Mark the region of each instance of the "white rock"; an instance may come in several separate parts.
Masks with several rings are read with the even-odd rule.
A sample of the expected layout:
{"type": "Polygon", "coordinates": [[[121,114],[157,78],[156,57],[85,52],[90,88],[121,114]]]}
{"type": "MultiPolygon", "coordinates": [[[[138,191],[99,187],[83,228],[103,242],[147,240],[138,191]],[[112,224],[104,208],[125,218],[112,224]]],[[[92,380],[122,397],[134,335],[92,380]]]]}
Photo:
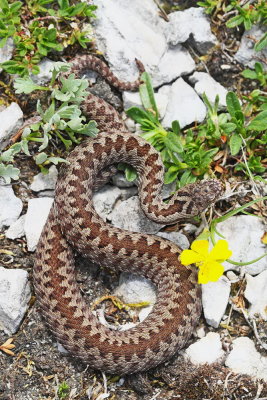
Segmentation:
{"type": "Polygon", "coordinates": [[[12,239],[13,240],[19,238],[21,238],[25,233],[24,229],[25,219],[25,215],[22,215],[20,218],[10,225],[10,227],[6,230],[5,235],[8,239],[12,239]]]}
{"type": "MultiPolygon", "coordinates": [[[[152,79],[152,83],[154,87],[158,87],[164,83],[169,83],[181,76],[186,74],[190,74],[195,68],[195,63],[193,59],[190,55],[187,50],[180,45],[178,45],[168,49],[160,60],[158,65],[153,68],[149,69],[152,79]]],[[[159,111],[164,107],[160,106],[160,101],[159,103],[159,111]]],[[[159,114],[162,115],[162,113],[159,114]]]]}
{"type": "Polygon", "coordinates": [[[233,348],[225,361],[225,365],[233,370],[234,373],[245,374],[258,379],[263,379],[267,382],[267,357],[262,356],[256,349],[253,341],[247,337],[239,337],[233,341],[233,348]]]}
{"type": "MultiPolygon", "coordinates": [[[[139,92],[134,92],[124,91],[123,94],[124,109],[126,110],[132,107],[142,107],[142,103],[140,97],[139,92]]],[[[168,102],[168,98],[165,94],[161,93],[155,93],[155,99],[160,116],[163,117],[165,114],[168,102]]]]}
{"type": "Polygon", "coordinates": [[[157,235],[158,236],[162,237],[171,241],[175,243],[180,249],[184,250],[189,248],[190,244],[186,236],[179,232],[158,232],[157,235]]]}
{"type": "Polygon", "coordinates": [[[200,53],[205,54],[212,47],[216,44],[216,37],[212,33],[210,27],[210,22],[207,16],[202,8],[198,7],[193,7],[183,11],[177,11],[169,14],[169,23],[166,28],[168,41],[170,44],[175,45],[178,43],[183,43],[187,40],[190,39],[194,46],[200,53]]]}
{"type": "Polygon", "coordinates": [[[191,76],[189,77],[189,81],[194,84],[195,84],[194,88],[197,93],[201,96],[205,93],[209,101],[213,104],[215,103],[215,99],[218,94],[219,98],[219,106],[224,107],[226,106],[226,100],[227,90],[220,84],[213,79],[208,73],[202,72],[196,72],[191,76]]]}
{"type": "Polygon", "coordinates": [[[55,165],[52,165],[49,169],[48,173],[46,174],[40,173],[34,176],[33,180],[30,186],[30,189],[35,192],[39,192],[41,191],[55,189],[58,173],[57,169],[55,165]]]}
{"type": "Polygon", "coordinates": [[[202,285],[202,299],[204,315],[206,320],[208,324],[216,328],[218,327],[222,318],[224,314],[228,303],[230,292],[231,285],[229,280],[223,275],[218,281],[214,282],[210,282],[202,285]]]}
{"type": "Polygon", "coordinates": [[[265,320],[267,320],[267,269],[255,277],[253,277],[246,273],[246,279],[247,283],[244,295],[251,305],[249,308],[249,315],[252,316],[258,314],[265,320]]]}
{"type": "Polygon", "coordinates": [[[165,32],[168,23],[159,16],[157,4],[152,0],[147,0],[144,2],[140,0],[111,0],[107,2],[96,0],[95,3],[98,7],[96,12],[97,16],[95,23],[95,30],[96,42],[99,49],[105,56],[114,72],[120,79],[132,81],[139,75],[135,63],[135,58],[141,60],[145,66],[147,72],[151,73],[155,86],[170,82],[182,74],[191,73],[194,62],[188,52],[178,47],[174,49],[168,47],[165,32]]]}
{"type": "Polygon", "coordinates": [[[124,272],[120,276],[119,285],[114,292],[115,295],[122,298],[123,302],[128,303],[132,303],[149,302],[153,305],[156,300],[156,290],[154,285],[148,280],[141,276],[124,272]]]}
{"type": "MultiPolygon", "coordinates": [[[[244,32],[239,49],[235,55],[235,59],[239,62],[251,68],[253,68],[256,61],[264,60],[267,56],[267,50],[266,48],[259,52],[254,50],[255,42],[261,38],[266,32],[266,30],[263,26],[259,27],[258,25],[254,25],[250,30],[244,32]]],[[[263,64],[264,67],[264,63],[263,64]]]]}
{"type": "Polygon", "coordinates": [[[190,360],[195,365],[208,363],[209,364],[213,363],[217,361],[224,356],[224,352],[222,349],[222,344],[220,340],[220,335],[217,333],[209,332],[206,336],[189,346],[185,351],[185,357],[190,360]]]}
{"type": "Polygon", "coordinates": [[[22,210],[23,205],[21,200],[17,197],[15,195],[13,189],[11,185],[0,185],[0,229],[1,229],[5,226],[9,226],[18,219],[22,210]]]}
{"type": "Polygon", "coordinates": [[[25,313],[29,301],[31,296],[30,291],[30,286],[28,280],[28,275],[27,271],[20,269],[6,269],[0,266],[0,329],[4,331],[6,334],[10,335],[16,332],[25,313]]]}
{"type": "Polygon", "coordinates": [[[167,96],[169,100],[167,105],[167,109],[164,117],[162,123],[164,127],[171,127],[171,125],[174,120],[178,120],[182,128],[195,122],[195,121],[202,122],[206,115],[206,108],[204,104],[192,87],[185,82],[182,78],[179,78],[171,85],[164,86],[159,89],[159,93],[167,96]]]}
{"type": "Polygon", "coordinates": [[[25,219],[25,224],[24,226],[27,243],[28,251],[33,251],[35,250],[40,237],[41,233],[46,221],[51,207],[53,202],[53,198],[47,198],[38,198],[30,199],[28,203],[28,208],[25,219]]]}
{"type": "MultiPolygon", "coordinates": [[[[229,247],[233,253],[231,259],[238,262],[247,262],[259,257],[265,253],[266,251],[265,245],[261,242],[261,238],[265,231],[264,223],[257,217],[245,215],[231,217],[223,222],[219,223],[216,228],[225,238],[229,243],[229,247]]],[[[252,264],[241,267],[243,273],[247,273],[251,275],[256,275],[258,274],[267,268],[267,258],[265,257],[260,260],[252,264]]],[[[223,264],[226,270],[238,270],[241,268],[225,262],[223,264]]],[[[222,239],[216,235],[216,240],[222,239]]]]}
{"type": "Polygon", "coordinates": [[[0,129],[0,150],[4,149],[12,135],[17,131],[22,124],[23,122],[23,113],[17,103],[12,102],[11,105],[10,105],[1,112],[0,113],[0,122],[1,120],[0,129]]]}
{"type": "MultiPolygon", "coordinates": [[[[0,63],[2,63],[11,59],[12,57],[13,51],[15,46],[14,45],[13,39],[11,38],[12,37],[8,38],[6,43],[4,47],[2,48],[0,48],[0,63]]],[[[0,72],[3,70],[0,66],[0,72]]]]}
{"type": "Polygon", "coordinates": [[[107,218],[111,213],[117,200],[119,199],[121,195],[121,191],[119,188],[109,185],[105,185],[105,186],[95,193],[93,197],[93,201],[94,207],[97,213],[105,220],[107,219],[107,218]]]}
{"type": "Polygon", "coordinates": [[[52,77],[52,71],[54,67],[55,62],[51,60],[48,58],[43,58],[41,62],[38,65],[40,69],[40,71],[37,75],[31,74],[31,77],[33,81],[39,85],[43,85],[50,81],[52,77]]]}
{"type": "Polygon", "coordinates": [[[120,228],[134,232],[156,233],[165,225],[158,224],[148,219],[143,212],[140,207],[138,196],[134,196],[124,201],[123,201],[115,207],[111,215],[111,221],[114,226],[120,228]]]}

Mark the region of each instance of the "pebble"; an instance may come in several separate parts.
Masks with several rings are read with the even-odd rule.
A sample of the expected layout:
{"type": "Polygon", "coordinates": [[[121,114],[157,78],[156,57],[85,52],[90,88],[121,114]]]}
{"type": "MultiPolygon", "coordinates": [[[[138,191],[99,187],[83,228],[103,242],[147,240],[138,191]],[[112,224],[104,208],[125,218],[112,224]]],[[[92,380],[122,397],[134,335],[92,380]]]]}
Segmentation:
{"type": "Polygon", "coordinates": [[[39,85],[43,85],[49,82],[51,82],[50,81],[52,77],[52,71],[54,67],[55,63],[55,61],[53,61],[50,59],[45,57],[42,60],[38,65],[40,69],[40,71],[37,75],[31,74],[31,78],[33,81],[39,85]]]}
{"type": "Polygon", "coordinates": [[[202,300],[203,308],[205,319],[207,323],[215,328],[219,326],[221,320],[225,312],[228,302],[230,293],[231,285],[229,280],[225,276],[221,276],[218,281],[214,282],[210,282],[202,285],[202,300]]]}
{"type": "Polygon", "coordinates": [[[157,233],[157,236],[159,236],[169,240],[173,242],[182,250],[187,249],[190,247],[190,244],[186,236],[183,234],[179,232],[170,232],[162,231],[157,233]]]}
{"type": "Polygon", "coordinates": [[[4,331],[8,335],[14,334],[17,330],[25,314],[31,296],[30,287],[28,280],[28,275],[27,271],[20,269],[7,269],[0,266],[0,329],[4,331]]]}
{"type": "MultiPolygon", "coordinates": [[[[266,31],[265,26],[253,25],[251,29],[247,31],[245,31],[242,37],[240,46],[234,57],[239,62],[244,65],[250,67],[248,68],[253,68],[256,61],[262,60],[266,59],[267,55],[267,50],[266,48],[259,52],[254,50],[255,42],[261,38],[265,33],[266,35],[266,31]]],[[[264,67],[264,62],[262,64],[264,67]]]]}
{"type": "Polygon", "coordinates": [[[195,72],[194,74],[189,77],[189,80],[194,86],[195,91],[202,97],[204,93],[205,93],[209,101],[213,104],[215,103],[215,99],[218,94],[219,98],[219,106],[221,107],[225,107],[226,105],[226,100],[227,90],[219,83],[207,73],[203,72],[195,72]]]}
{"type": "Polygon", "coordinates": [[[179,43],[183,43],[189,40],[190,44],[195,48],[202,54],[206,54],[216,43],[216,37],[212,34],[210,26],[210,21],[205,13],[204,9],[200,7],[192,7],[182,11],[176,11],[168,15],[169,23],[166,27],[167,41],[173,46],[179,43]]]}
{"type": "Polygon", "coordinates": [[[43,198],[38,198],[30,199],[28,203],[28,208],[25,219],[25,224],[24,226],[27,243],[28,251],[33,251],[35,250],[41,234],[43,228],[45,224],[51,207],[53,202],[52,198],[45,197],[43,198]]]}
{"type": "Polygon", "coordinates": [[[30,189],[35,192],[39,192],[49,190],[54,190],[56,184],[58,173],[57,169],[55,165],[52,165],[49,169],[47,174],[40,173],[34,176],[33,180],[30,186],[30,189]]]}
{"type": "Polygon", "coordinates": [[[206,336],[192,344],[185,350],[185,358],[190,360],[193,364],[197,365],[206,363],[211,364],[217,361],[224,356],[224,352],[222,349],[222,344],[220,340],[220,336],[219,333],[209,332],[206,336]]]}
{"type": "Polygon", "coordinates": [[[169,99],[165,115],[162,121],[162,125],[167,128],[171,127],[173,120],[178,120],[181,128],[189,125],[197,121],[202,122],[206,115],[206,108],[204,104],[192,87],[185,82],[182,78],[179,78],[171,85],[164,86],[159,89],[159,93],[166,95],[169,99]]]}
{"type": "Polygon", "coordinates": [[[256,349],[255,345],[253,341],[247,337],[240,337],[233,340],[232,344],[233,348],[232,350],[226,359],[225,364],[228,367],[235,373],[241,374],[245,374],[258,379],[262,379],[267,383],[267,357],[261,355],[256,349]]]}
{"type": "Polygon", "coordinates": [[[15,239],[23,237],[25,233],[24,227],[25,221],[25,215],[23,215],[13,223],[10,226],[10,227],[6,230],[5,235],[8,239],[16,240],[15,239]]]}
{"type": "Polygon", "coordinates": [[[95,193],[93,197],[93,203],[96,211],[102,219],[106,221],[109,217],[113,209],[115,204],[120,197],[121,195],[121,190],[118,188],[114,186],[109,185],[105,185],[105,186],[95,193]]]}
{"type": "Polygon", "coordinates": [[[3,150],[9,142],[10,138],[13,136],[23,123],[23,113],[21,109],[17,103],[12,102],[11,104],[2,111],[0,113],[0,122],[1,120],[0,129],[0,150],[3,150]]]}
{"type": "Polygon", "coordinates": [[[8,227],[18,219],[21,213],[23,206],[22,202],[19,198],[15,196],[13,189],[11,185],[0,185],[0,230],[4,227],[8,227]]]}
{"type": "MultiPolygon", "coordinates": [[[[8,38],[6,43],[4,47],[0,48],[0,63],[2,63],[11,59],[13,54],[13,51],[15,46],[12,38],[8,38]]],[[[3,69],[0,66],[0,73],[1,73],[3,69]]]]}
{"type": "Polygon", "coordinates": [[[134,232],[144,232],[148,233],[153,234],[157,233],[164,225],[155,223],[147,218],[143,212],[140,206],[139,200],[137,196],[133,196],[126,200],[119,203],[114,209],[111,215],[111,221],[114,226],[120,228],[134,232]]]}

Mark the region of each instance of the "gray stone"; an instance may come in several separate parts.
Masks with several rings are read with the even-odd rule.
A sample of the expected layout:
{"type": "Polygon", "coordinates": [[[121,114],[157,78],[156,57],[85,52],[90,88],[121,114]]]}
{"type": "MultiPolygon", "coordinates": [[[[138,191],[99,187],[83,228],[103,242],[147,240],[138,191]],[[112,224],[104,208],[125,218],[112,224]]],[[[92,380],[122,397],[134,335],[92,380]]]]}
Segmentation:
{"type": "Polygon", "coordinates": [[[114,72],[120,79],[125,80],[132,81],[136,79],[138,75],[138,71],[135,62],[135,58],[142,61],[146,69],[151,75],[155,86],[170,82],[178,77],[182,74],[190,73],[194,67],[194,62],[188,52],[179,46],[172,48],[168,46],[165,34],[168,24],[167,22],[160,18],[157,5],[153,0],[148,0],[144,2],[141,0],[111,0],[107,2],[96,0],[95,3],[99,8],[96,12],[97,16],[95,23],[95,30],[96,42],[99,49],[105,56],[114,72]]]}
{"type": "Polygon", "coordinates": [[[56,184],[58,173],[57,169],[55,165],[52,165],[49,169],[48,173],[46,174],[40,173],[34,176],[33,180],[30,186],[30,189],[35,192],[37,192],[49,190],[54,190],[56,184]]]}
{"type": "Polygon", "coordinates": [[[165,199],[166,199],[173,195],[173,194],[176,190],[176,182],[174,182],[167,184],[163,184],[162,191],[162,198],[165,199]]]}
{"type": "Polygon", "coordinates": [[[220,84],[213,79],[208,73],[202,72],[196,72],[191,76],[189,77],[189,81],[194,84],[194,88],[197,93],[201,96],[205,93],[209,101],[213,104],[215,103],[215,99],[217,94],[219,97],[219,106],[224,107],[226,106],[226,98],[227,90],[220,84]]]}
{"type": "Polygon", "coordinates": [[[22,210],[23,206],[22,202],[19,198],[15,196],[13,189],[11,185],[0,185],[0,230],[4,227],[8,227],[9,226],[18,219],[22,210]]]}
{"type": "Polygon", "coordinates": [[[166,28],[167,30],[166,34],[167,34],[168,41],[171,45],[175,45],[178,43],[183,43],[189,39],[193,46],[202,54],[206,54],[208,50],[216,44],[216,37],[212,34],[210,26],[210,21],[205,13],[203,8],[197,7],[193,7],[183,11],[177,11],[169,14],[169,23],[166,28]]]}
{"type": "Polygon", "coordinates": [[[241,374],[245,374],[258,379],[262,379],[267,382],[267,357],[262,356],[256,349],[253,341],[247,337],[240,337],[232,341],[233,348],[225,361],[225,365],[231,369],[235,373],[241,374]]]}
{"type": "Polygon", "coordinates": [[[180,249],[184,250],[189,248],[190,244],[186,236],[179,232],[158,232],[157,235],[164,238],[169,240],[175,243],[180,249]]]}
{"type": "Polygon", "coordinates": [[[45,197],[49,197],[54,198],[55,196],[55,191],[53,190],[46,190],[38,192],[38,197],[40,198],[45,197]]]}
{"type": "Polygon", "coordinates": [[[121,190],[118,188],[114,186],[109,185],[105,185],[105,186],[95,193],[93,197],[93,201],[94,207],[97,213],[106,221],[106,220],[110,215],[118,199],[120,198],[121,194],[121,190]]]}
{"type": "Polygon", "coordinates": [[[224,356],[224,352],[222,349],[222,344],[220,340],[220,336],[219,333],[209,332],[206,336],[189,346],[185,351],[185,358],[189,359],[193,364],[197,365],[206,363],[211,364],[219,360],[224,356]]]}
{"type": "Polygon", "coordinates": [[[28,251],[33,251],[35,250],[40,237],[41,233],[46,221],[51,207],[54,199],[43,197],[45,198],[38,198],[30,199],[28,203],[28,208],[25,219],[25,224],[24,226],[27,243],[28,251]]]}
{"type": "Polygon", "coordinates": [[[155,223],[147,218],[141,209],[139,202],[138,196],[134,196],[122,202],[115,207],[111,215],[111,221],[114,226],[120,228],[134,232],[144,232],[154,234],[158,232],[164,225],[155,223]]]}
{"type": "MultiPolygon", "coordinates": [[[[229,247],[233,254],[230,259],[239,262],[247,262],[257,258],[264,254],[266,251],[265,245],[261,242],[261,238],[266,230],[261,219],[250,215],[240,215],[238,216],[234,216],[229,218],[223,222],[219,223],[216,228],[225,238],[229,243],[229,247]]],[[[239,271],[241,269],[242,273],[247,273],[251,275],[257,275],[267,268],[267,258],[265,257],[260,260],[252,264],[241,267],[233,265],[227,262],[223,263],[224,267],[226,271],[230,269],[239,271]]],[[[222,238],[216,235],[216,241],[222,238]]]]}
{"type": "Polygon", "coordinates": [[[249,314],[252,318],[256,314],[257,314],[266,321],[267,319],[267,270],[254,277],[253,277],[246,273],[246,279],[247,283],[244,295],[250,304],[249,310],[249,314]]]}
{"type": "Polygon", "coordinates": [[[27,307],[29,301],[31,296],[30,290],[30,286],[28,280],[28,275],[27,271],[20,269],[6,269],[0,266],[0,329],[5,331],[4,332],[9,335],[14,334],[17,330],[25,314],[27,307]]]}
{"type": "MultiPolygon", "coordinates": [[[[2,63],[11,59],[12,57],[13,51],[15,46],[12,38],[8,38],[6,43],[4,47],[2,48],[0,48],[0,63],[2,63]]],[[[0,71],[1,73],[3,69],[0,66],[0,71]]]]}
{"type": "Polygon", "coordinates": [[[0,150],[4,149],[5,147],[8,143],[13,134],[19,129],[23,122],[23,113],[17,103],[12,102],[9,106],[2,111],[0,113],[0,122],[1,120],[0,129],[0,150]]]}
{"type": "Polygon", "coordinates": [[[231,285],[228,279],[223,275],[218,281],[214,282],[210,282],[202,285],[202,299],[204,315],[206,320],[208,324],[216,328],[218,327],[223,316],[225,312],[228,302],[230,293],[231,285]]]}
{"type": "Polygon", "coordinates": [[[41,62],[38,65],[40,69],[40,71],[37,75],[31,74],[31,77],[34,82],[39,85],[43,85],[49,82],[51,82],[50,81],[52,77],[52,71],[54,67],[55,61],[53,61],[47,58],[43,58],[41,62]]]}
{"type": "Polygon", "coordinates": [[[137,303],[147,302],[151,304],[147,306],[137,310],[138,318],[141,323],[148,315],[151,312],[156,301],[156,289],[152,282],[144,278],[144,277],[133,274],[127,273],[122,273],[119,282],[119,286],[115,290],[114,295],[120,297],[124,303],[138,304],[137,303]]]}
{"type": "Polygon", "coordinates": [[[135,186],[135,181],[131,181],[131,182],[127,180],[124,173],[118,172],[112,178],[112,183],[116,186],[120,188],[129,188],[135,186]]]}
{"type": "Polygon", "coordinates": [[[5,235],[8,239],[12,239],[13,240],[19,238],[21,238],[25,233],[24,229],[25,219],[25,215],[23,215],[13,223],[10,226],[5,233],[5,235]]]}
{"type": "Polygon", "coordinates": [[[166,112],[164,117],[162,123],[164,127],[171,127],[173,121],[178,120],[180,124],[181,128],[191,124],[197,121],[202,122],[206,115],[206,107],[192,87],[185,82],[182,78],[179,78],[171,85],[164,86],[159,89],[159,93],[167,96],[169,100],[167,106],[166,112]]]}
{"type": "MultiPolygon", "coordinates": [[[[256,61],[264,60],[267,56],[267,50],[266,48],[259,52],[254,50],[255,42],[261,38],[266,32],[266,27],[255,25],[249,30],[244,32],[239,49],[235,55],[235,59],[239,62],[248,67],[253,68],[256,61]]],[[[263,64],[264,67],[264,63],[263,64]]]]}

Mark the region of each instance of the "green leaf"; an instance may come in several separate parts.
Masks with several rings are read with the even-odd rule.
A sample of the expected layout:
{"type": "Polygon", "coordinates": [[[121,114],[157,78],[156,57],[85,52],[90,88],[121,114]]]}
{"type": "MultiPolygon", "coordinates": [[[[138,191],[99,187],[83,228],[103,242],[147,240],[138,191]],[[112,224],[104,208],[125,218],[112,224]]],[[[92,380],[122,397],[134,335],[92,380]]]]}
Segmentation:
{"type": "Polygon", "coordinates": [[[238,15],[232,18],[228,21],[226,22],[226,26],[229,28],[233,28],[243,23],[244,20],[242,16],[240,15],[238,15]]]}
{"type": "Polygon", "coordinates": [[[43,153],[39,153],[35,158],[36,164],[40,164],[44,163],[47,159],[48,157],[46,153],[42,152],[43,153]]]}
{"type": "Polygon", "coordinates": [[[164,183],[167,184],[171,183],[176,179],[179,172],[179,167],[173,165],[173,166],[170,167],[165,174],[164,179],[164,183]]]}
{"type": "Polygon", "coordinates": [[[19,169],[14,167],[11,164],[5,165],[2,163],[0,163],[0,176],[4,178],[5,181],[8,185],[11,181],[11,179],[12,179],[16,180],[19,179],[19,173],[20,173],[19,169]]]}
{"type": "Polygon", "coordinates": [[[181,130],[180,125],[178,120],[176,120],[172,122],[172,130],[176,135],[180,135],[181,134],[181,130]]]}
{"type": "Polygon", "coordinates": [[[241,74],[244,78],[251,79],[257,79],[257,73],[255,71],[248,69],[247,69],[243,71],[242,70],[241,74]]]}
{"type": "Polygon", "coordinates": [[[226,96],[226,100],[227,106],[228,111],[232,117],[236,118],[236,114],[237,112],[241,112],[242,114],[242,111],[239,100],[235,93],[233,92],[228,92],[226,96]]]}
{"type": "Polygon", "coordinates": [[[62,158],[58,157],[48,157],[47,161],[48,161],[56,165],[58,165],[58,163],[64,163],[69,164],[69,161],[66,160],[62,158]]]}
{"type": "Polygon", "coordinates": [[[177,153],[182,153],[184,149],[181,141],[179,137],[173,132],[168,132],[167,137],[166,135],[163,139],[166,147],[171,150],[177,153]]]}
{"type": "Polygon", "coordinates": [[[125,170],[125,175],[127,180],[131,182],[135,180],[137,178],[137,174],[136,170],[132,167],[131,166],[127,166],[125,170]]]}
{"type": "Polygon", "coordinates": [[[267,48],[267,31],[262,37],[255,45],[254,49],[257,51],[262,51],[266,46],[267,48]]]}
{"type": "Polygon", "coordinates": [[[263,131],[267,129],[267,110],[260,112],[250,123],[247,127],[248,130],[263,131]]]}
{"type": "Polygon", "coordinates": [[[17,78],[14,83],[14,88],[16,89],[15,93],[19,94],[24,93],[24,94],[28,94],[36,90],[46,90],[48,89],[41,86],[35,84],[30,77],[25,77],[23,78],[17,78]]]}
{"type": "Polygon", "coordinates": [[[144,120],[150,120],[150,115],[146,111],[141,109],[137,107],[131,107],[126,111],[127,115],[131,118],[136,122],[142,124],[144,120]]]}
{"type": "Polygon", "coordinates": [[[140,95],[142,102],[143,105],[145,109],[152,109],[155,113],[156,118],[158,119],[159,113],[157,108],[155,99],[154,92],[150,75],[146,72],[144,72],[141,76],[141,80],[144,81],[144,84],[141,84],[139,88],[140,95]]]}
{"type": "Polygon", "coordinates": [[[229,142],[231,154],[234,156],[235,155],[240,151],[242,144],[242,137],[238,134],[233,134],[230,139],[230,142],[229,142]]]}

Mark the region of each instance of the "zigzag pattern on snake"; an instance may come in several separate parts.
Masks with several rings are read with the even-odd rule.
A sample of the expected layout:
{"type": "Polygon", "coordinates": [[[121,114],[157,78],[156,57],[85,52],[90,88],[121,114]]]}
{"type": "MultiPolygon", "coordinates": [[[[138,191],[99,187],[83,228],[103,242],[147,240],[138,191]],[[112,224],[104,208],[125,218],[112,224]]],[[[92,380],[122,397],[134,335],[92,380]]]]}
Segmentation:
{"type": "MultiPolygon", "coordinates": [[[[40,307],[49,327],[61,344],[70,352],[94,368],[117,374],[131,374],[154,367],[171,357],[178,349],[182,348],[192,333],[201,313],[201,293],[195,269],[181,265],[178,259],[180,250],[174,243],[157,236],[125,231],[114,227],[102,220],[95,211],[92,201],[93,192],[103,185],[110,177],[109,167],[119,162],[125,162],[135,167],[139,177],[138,181],[140,204],[147,217],[159,223],[172,224],[182,219],[198,214],[215,201],[222,191],[222,185],[216,180],[204,181],[197,184],[190,184],[180,190],[165,204],[160,197],[164,170],[159,154],[155,149],[143,139],[127,131],[119,115],[110,105],[90,93],[83,105],[84,111],[90,119],[95,119],[101,132],[94,138],[85,140],[71,152],[68,158],[69,164],[62,166],[57,184],[55,200],[38,244],[34,269],[34,287],[40,307]],[[95,263],[113,269],[135,273],[150,279],[157,286],[157,301],[148,317],[134,328],[126,331],[113,331],[102,325],[91,311],[79,290],[75,277],[74,251],[77,251],[95,263]]],[[[110,82],[120,88],[133,90],[139,85],[139,79],[132,83],[120,82],[103,62],[91,56],[82,56],[74,59],[72,71],[77,73],[85,67],[96,70],[110,82]]]]}

